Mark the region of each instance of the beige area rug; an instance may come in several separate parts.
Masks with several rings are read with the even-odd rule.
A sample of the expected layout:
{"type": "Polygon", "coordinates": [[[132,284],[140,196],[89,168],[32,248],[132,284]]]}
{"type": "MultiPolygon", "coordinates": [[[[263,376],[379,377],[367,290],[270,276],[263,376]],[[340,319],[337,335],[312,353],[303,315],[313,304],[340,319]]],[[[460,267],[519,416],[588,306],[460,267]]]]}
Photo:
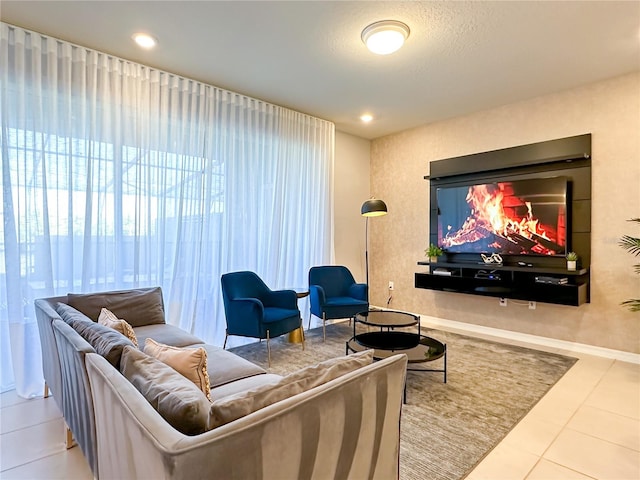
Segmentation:
{"type": "MultiPolygon", "coordinates": [[[[400,476],[402,480],[455,480],[463,478],[485,457],[564,374],[576,362],[575,358],[479,339],[457,334],[423,328],[422,333],[447,344],[447,384],[443,383],[443,374],[432,372],[407,372],[407,402],[403,407],[401,429],[400,476]]],[[[298,344],[288,343],[286,335],[271,341],[272,367],[267,368],[267,342],[255,343],[233,348],[233,352],[267,369],[272,373],[286,374],[308,365],[345,354],[345,343],[353,334],[352,328],[345,323],[328,325],[326,344],[322,340],[322,327],[307,331],[305,350],[298,344]]],[[[443,358],[423,365],[427,368],[442,369],[443,358]]]]}

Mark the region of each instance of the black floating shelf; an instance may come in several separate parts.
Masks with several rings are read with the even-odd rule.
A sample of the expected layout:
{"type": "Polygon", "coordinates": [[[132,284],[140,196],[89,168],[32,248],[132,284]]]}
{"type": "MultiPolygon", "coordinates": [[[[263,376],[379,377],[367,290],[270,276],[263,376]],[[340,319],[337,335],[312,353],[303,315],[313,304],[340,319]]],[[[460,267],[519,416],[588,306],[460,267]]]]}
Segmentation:
{"type": "Polygon", "coordinates": [[[429,265],[431,272],[427,273],[415,273],[415,287],[418,288],[475,295],[507,298],[545,303],[576,306],[589,302],[589,268],[583,268],[574,272],[559,268],[544,268],[474,264],[436,263],[418,262],[419,265],[429,265]],[[448,271],[450,275],[439,275],[432,272],[436,268],[441,268],[448,271]],[[492,277],[478,276],[479,270],[491,270],[492,277]],[[540,276],[548,277],[542,282],[540,276]]]}
{"type": "Polygon", "coordinates": [[[530,267],[514,265],[485,264],[483,263],[463,263],[441,262],[434,263],[426,261],[418,261],[417,264],[421,266],[429,266],[433,268],[460,269],[483,270],[494,270],[498,272],[502,271],[507,272],[526,272],[538,274],[545,274],[571,276],[578,276],[583,275],[589,272],[589,268],[582,268],[575,270],[567,270],[566,268],[548,267],[530,267]]]}

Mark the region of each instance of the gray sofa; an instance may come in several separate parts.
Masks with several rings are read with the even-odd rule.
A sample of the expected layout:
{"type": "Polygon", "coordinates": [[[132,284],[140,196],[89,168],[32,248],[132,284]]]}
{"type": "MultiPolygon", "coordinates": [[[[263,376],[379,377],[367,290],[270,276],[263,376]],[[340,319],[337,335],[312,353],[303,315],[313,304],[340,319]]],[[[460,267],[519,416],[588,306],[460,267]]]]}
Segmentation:
{"type": "MultiPolygon", "coordinates": [[[[407,357],[401,355],[356,369],[308,389],[300,390],[269,405],[198,433],[180,431],[140,387],[140,371],[130,375],[133,359],[144,356],[125,336],[95,323],[101,305],[130,322],[142,348],[146,337],[173,346],[200,346],[206,349],[213,405],[228,403],[233,406],[248,393],[274,388],[286,380],[218,347],[203,344],[201,340],[165,322],[161,290],[156,288],[39,299],[35,303],[42,346],[45,379],[75,439],[85,455],[96,478],[263,478],[398,478],[399,425],[407,357]]],[[[201,408],[197,415],[208,414],[201,408]]],[[[147,382],[155,387],[153,377],[147,382]]]]}

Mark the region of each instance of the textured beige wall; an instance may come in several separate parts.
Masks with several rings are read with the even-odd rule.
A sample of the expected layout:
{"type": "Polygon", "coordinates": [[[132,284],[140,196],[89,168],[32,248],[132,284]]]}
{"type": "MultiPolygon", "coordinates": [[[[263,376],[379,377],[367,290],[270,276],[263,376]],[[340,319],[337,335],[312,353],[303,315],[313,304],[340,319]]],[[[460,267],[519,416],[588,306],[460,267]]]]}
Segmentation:
{"type": "Polygon", "coordinates": [[[370,141],[359,137],[336,131],[335,142],[334,189],[334,263],[348,267],[357,281],[365,281],[365,264],[364,260],[365,242],[365,226],[364,219],[360,214],[361,204],[370,197],[370,141]]]}
{"type": "Polygon", "coordinates": [[[640,229],[627,219],[640,216],[640,74],[631,74],[575,89],[432,124],[374,140],[371,149],[372,190],[387,202],[390,214],[370,224],[371,302],[381,306],[387,301],[387,281],[394,280],[396,289],[391,307],[446,319],[632,352],[640,354],[640,313],[630,313],[619,304],[627,298],[640,298],[640,276],[633,273],[632,264],[640,261],[616,245],[622,234],[640,235],[640,229]],[[576,307],[538,303],[536,311],[512,301],[505,307],[498,306],[498,299],[414,288],[414,272],[422,270],[415,262],[424,260],[423,252],[427,245],[429,204],[427,175],[431,161],[576,135],[592,133],[592,234],[591,303],[576,307]]]}

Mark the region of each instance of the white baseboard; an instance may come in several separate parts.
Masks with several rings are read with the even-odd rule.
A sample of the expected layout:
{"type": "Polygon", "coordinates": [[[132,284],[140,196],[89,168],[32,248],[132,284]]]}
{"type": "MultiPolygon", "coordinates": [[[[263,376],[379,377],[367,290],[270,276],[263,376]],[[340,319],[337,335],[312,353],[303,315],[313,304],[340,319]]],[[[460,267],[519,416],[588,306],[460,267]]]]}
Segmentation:
{"type": "MultiPolygon", "coordinates": [[[[640,364],[640,354],[628,352],[596,346],[545,337],[500,329],[439,318],[412,312],[411,313],[420,316],[422,326],[428,326],[451,332],[472,335],[485,336],[530,344],[530,345],[563,350],[569,353],[572,352],[596,356],[613,359],[636,364],[640,364]]],[[[383,307],[372,307],[384,309],[383,307]]]]}

